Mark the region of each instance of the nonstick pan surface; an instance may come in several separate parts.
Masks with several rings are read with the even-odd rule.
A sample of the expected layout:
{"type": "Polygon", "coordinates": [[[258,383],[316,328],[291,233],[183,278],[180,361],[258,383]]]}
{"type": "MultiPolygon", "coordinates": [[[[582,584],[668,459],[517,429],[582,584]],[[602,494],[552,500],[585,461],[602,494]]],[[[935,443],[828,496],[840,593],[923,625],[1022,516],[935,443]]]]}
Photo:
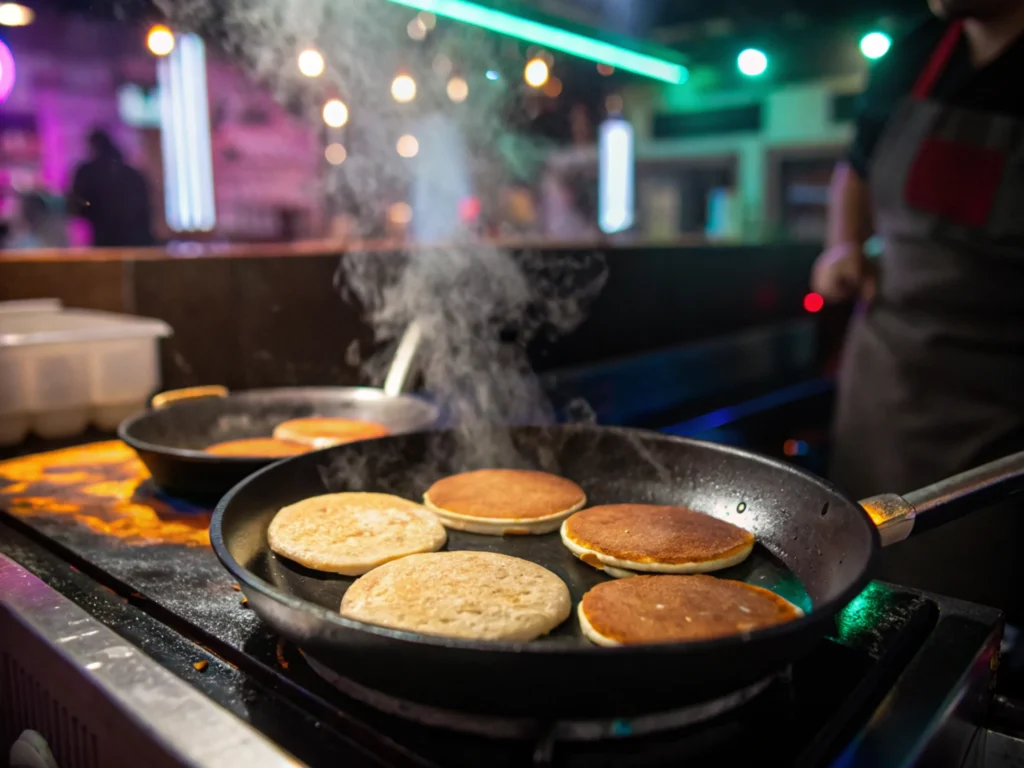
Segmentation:
{"type": "Polygon", "coordinates": [[[140,413],[124,421],[118,429],[119,437],[136,451],[158,485],[170,493],[200,500],[217,499],[245,477],[275,461],[270,458],[216,456],[203,450],[212,444],[229,440],[271,436],[276,425],[290,419],[314,416],[336,417],[380,423],[394,434],[430,429],[438,420],[438,409],[434,404],[413,395],[389,395],[379,389],[354,387],[300,387],[244,391],[221,397],[186,399],[140,413]]]}
{"type": "Polygon", "coordinates": [[[832,624],[832,616],[863,589],[879,537],[875,526],[862,508],[820,479],[785,464],[738,449],[641,431],[583,426],[505,429],[462,446],[451,433],[413,434],[348,445],[287,459],[250,477],[222,499],[211,522],[212,545],[263,620],[316,659],[359,684],[422,704],[483,714],[562,718],[637,714],[704,702],[767,678],[804,654],[832,624]],[[493,445],[495,440],[511,441],[522,466],[556,472],[581,484],[591,505],[630,502],[686,505],[741,526],[756,534],[758,543],[748,561],[715,575],[746,581],[778,592],[807,611],[802,619],[761,631],[705,642],[609,648],[590,645],[578,628],[574,608],[585,591],[608,577],[569,554],[557,535],[495,537],[450,530],[446,548],[495,551],[537,562],[560,576],[570,588],[574,612],[553,634],[530,643],[477,642],[401,632],[343,619],[337,611],[352,578],[308,570],[270,552],[265,535],[270,521],[279,508],[312,495],[349,490],[389,492],[417,501],[433,481],[448,474],[495,464],[475,457],[473,445],[493,445]]]}

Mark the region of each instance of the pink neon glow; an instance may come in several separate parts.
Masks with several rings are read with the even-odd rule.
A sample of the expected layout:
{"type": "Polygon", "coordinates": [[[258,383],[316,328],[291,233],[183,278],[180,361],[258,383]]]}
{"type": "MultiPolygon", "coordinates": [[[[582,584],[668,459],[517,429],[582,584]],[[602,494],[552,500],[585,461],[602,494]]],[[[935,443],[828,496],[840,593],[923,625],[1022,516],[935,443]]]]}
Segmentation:
{"type": "Polygon", "coordinates": [[[0,41],[0,105],[4,102],[10,94],[14,86],[16,74],[14,58],[12,53],[7,45],[2,41],[0,41]]]}

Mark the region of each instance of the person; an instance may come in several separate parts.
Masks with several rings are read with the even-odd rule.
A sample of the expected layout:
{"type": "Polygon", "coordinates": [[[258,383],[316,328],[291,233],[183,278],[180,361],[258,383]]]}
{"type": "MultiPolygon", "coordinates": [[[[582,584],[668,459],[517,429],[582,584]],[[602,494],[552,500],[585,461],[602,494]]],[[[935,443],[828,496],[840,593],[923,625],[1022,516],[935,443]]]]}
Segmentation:
{"type": "Polygon", "coordinates": [[[83,217],[90,223],[93,233],[93,245],[97,247],[124,247],[153,245],[154,241],[151,226],[151,214],[149,188],[144,175],[124,161],[123,155],[110,136],[103,130],[93,129],[88,136],[90,158],[77,167],[69,197],[69,206],[73,214],[83,217]]]}
{"type": "Polygon", "coordinates": [[[68,243],[66,224],[59,202],[39,192],[22,192],[18,199],[18,211],[9,233],[3,240],[3,249],[38,249],[67,247],[68,243]]]}
{"type": "MultiPolygon", "coordinates": [[[[934,17],[902,41],[878,64],[865,96],[849,158],[836,168],[831,189],[827,248],[814,265],[811,286],[828,301],[863,299],[849,330],[840,371],[833,429],[832,480],[857,499],[884,492],[905,493],[981,463],[1024,449],[1024,92],[1019,83],[1024,70],[1024,0],[930,0],[934,17]],[[883,251],[876,271],[863,252],[870,236],[878,235],[883,251]]],[[[885,552],[879,573],[886,578],[1005,607],[1017,590],[1007,573],[987,580],[978,575],[1019,559],[1016,515],[1004,513],[961,521],[885,552]]]]}

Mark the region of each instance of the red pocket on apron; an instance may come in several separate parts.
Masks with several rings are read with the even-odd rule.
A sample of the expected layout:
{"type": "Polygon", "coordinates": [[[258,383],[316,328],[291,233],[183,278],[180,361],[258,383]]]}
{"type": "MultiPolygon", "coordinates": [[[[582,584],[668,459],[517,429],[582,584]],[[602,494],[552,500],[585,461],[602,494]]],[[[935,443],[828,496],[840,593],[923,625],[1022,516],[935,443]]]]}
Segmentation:
{"type": "Polygon", "coordinates": [[[922,143],[908,174],[905,190],[906,203],[915,208],[933,213],[958,223],[980,228],[986,225],[1001,181],[1007,159],[1004,153],[988,148],[960,144],[936,138],[926,138],[922,143]]]}

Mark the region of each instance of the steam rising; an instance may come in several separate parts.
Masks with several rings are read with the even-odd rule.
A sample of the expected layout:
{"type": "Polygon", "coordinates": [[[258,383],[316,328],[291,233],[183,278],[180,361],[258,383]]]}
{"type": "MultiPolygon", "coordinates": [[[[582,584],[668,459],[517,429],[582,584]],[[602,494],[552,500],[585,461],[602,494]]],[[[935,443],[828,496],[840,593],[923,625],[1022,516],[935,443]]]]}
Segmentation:
{"type": "MultiPolygon", "coordinates": [[[[193,28],[219,40],[228,54],[273,91],[280,100],[316,126],[326,94],[340,97],[349,106],[350,124],[345,128],[346,162],[326,178],[324,192],[355,212],[363,223],[382,221],[385,209],[408,189],[417,164],[397,155],[395,141],[416,126],[436,124],[439,119],[455,127],[468,151],[468,174],[485,207],[500,193],[504,180],[527,173],[537,164],[538,148],[516,136],[506,117],[521,113],[505,83],[518,82],[522,58],[511,57],[503,68],[502,48],[518,44],[461,24],[441,24],[422,42],[411,41],[405,28],[414,13],[381,0],[160,0],[161,7],[177,25],[193,28]],[[321,51],[328,65],[324,76],[312,82],[301,76],[296,65],[297,52],[311,46],[321,51]],[[390,98],[389,83],[398,72],[409,73],[417,82],[416,100],[400,105],[390,98]],[[469,83],[469,98],[454,104],[445,93],[449,74],[459,75],[469,83]],[[505,77],[495,83],[485,78],[487,70],[505,70],[505,77]]],[[[513,255],[492,246],[468,241],[395,257],[376,253],[348,253],[342,260],[335,281],[343,296],[360,304],[384,351],[364,363],[371,380],[381,382],[395,341],[412,321],[418,322],[424,337],[418,360],[425,390],[445,408],[458,433],[455,463],[459,468],[547,463],[542,455],[526,456],[504,431],[490,428],[494,424],[543,424],[553,422],[553,411],[526,359],[525,346],[539,334],[560,335],[576,327],[605,282],[606,272],[601,257],[513,255]]],[[[347,466],[328,472],[329,486],[360,487],[370,468],[347,466]]],[[[434,163],[420,178],[442,195],[459,184],[434,163]]],[[[337,353],[350,361],[358,359],[360,350],[352,348],[337,353]]],[[[582,418],[590,418],[589,408],[575,408],[582,418]]],[[[421,143],[421,156],[431,148],[421,143]]]]}

